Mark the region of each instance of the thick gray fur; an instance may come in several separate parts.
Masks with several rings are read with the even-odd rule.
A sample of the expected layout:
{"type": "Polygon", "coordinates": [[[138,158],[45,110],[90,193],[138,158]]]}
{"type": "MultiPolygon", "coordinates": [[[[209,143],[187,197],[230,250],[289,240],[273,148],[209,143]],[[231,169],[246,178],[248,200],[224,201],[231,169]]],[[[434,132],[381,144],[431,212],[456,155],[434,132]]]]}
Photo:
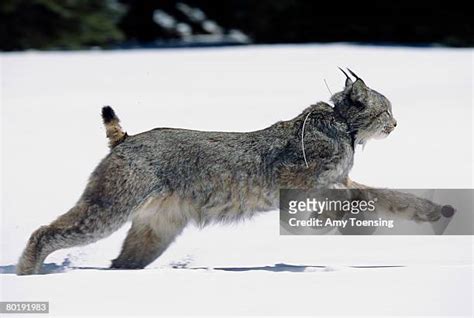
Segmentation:
{"type": "MultiPolygon", "coordinates": [[[[161,128],[130,136],[123,133],[120,127],[107,127],[110,136],[112,149],[93,172],[84,192],[74,207],[49,225],[41,227],[32,234],[17,266],[17,273],[21,275],[38,273],[45,258],[55,250],[92,243],[109,235],[131,220],[132,224],[120,254],[112,263],[113,268],[143,268],[152,262],[162,253],[189,222],[193,221],[201,226],[214,222],[230,222],[250,217],[256,213],[278,208],[279,188],[366,187],[349,180],[348,175],[353,163],[355,145],[366,143],[368,139],[388,136],[396,125],[388,99],[381,94],[367,87],[361,79],[353,81],[347,76],[345,88],[331,97],[334,107],[322,102],[313,105],[291,120],[279,122],[265,129],[248,133],[206,132],[181,129],[161,128]],[[308,167],[304,161],[301,139],[303,134],[308,167]],[[305,131],[301,131],[306,118],[305,131]]],[[[407,206],[414,207],[408,217],[428,221],[439,219],[440,207],[428,201],[409,197],[397,192],[389,192],[384,203],[391,211],[407,213],[407,206]]]]}

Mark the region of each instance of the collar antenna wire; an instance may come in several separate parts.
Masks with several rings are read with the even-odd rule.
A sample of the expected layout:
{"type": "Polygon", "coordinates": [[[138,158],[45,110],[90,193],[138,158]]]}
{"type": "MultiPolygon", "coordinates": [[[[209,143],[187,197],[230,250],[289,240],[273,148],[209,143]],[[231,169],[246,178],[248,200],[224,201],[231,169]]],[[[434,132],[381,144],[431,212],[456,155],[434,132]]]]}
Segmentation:
{"type": "Polygon", "coordinates": [[[307,168],[309,167],[307,160],[305,151],[304,138],[305,128],[306,122],[308,119],[312,112],[311,110],[306,117],[303,123],[301,137],[301,144],[303,156],[304,161],[307,168]]]}
{"type": "Polygon", "coordinates": [[[325,78],[324,80],[324,84],[325,82],[326,87],[328,90],[331,96],[333,95],[330,89],[326,80],[325,78]]]}

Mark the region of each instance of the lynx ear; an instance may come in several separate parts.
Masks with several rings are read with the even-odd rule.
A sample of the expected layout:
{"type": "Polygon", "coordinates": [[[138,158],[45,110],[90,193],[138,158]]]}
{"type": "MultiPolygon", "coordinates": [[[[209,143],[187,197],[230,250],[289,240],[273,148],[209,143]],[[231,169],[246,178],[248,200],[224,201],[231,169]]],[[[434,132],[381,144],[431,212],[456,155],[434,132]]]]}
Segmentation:
{"type": "Polygon", "coordinates": [[[362,102],[365,100],[368,94],[368,88],[365,84],[361,79],[357,79],[352,86],[351,93],[351,98],[353,101],[362,102]]]}
{"type": "Polygon", "coordinates": [[[353,85],[353,92],[355,89],[356,93],[359,91],[359,93],[366,92],[368,88],[367,87],[362,79],[351,70],[348,67],[347,69],[352,76],[357,79],[353,85]]]}
{"type": "Polygon", "coordinates": [[[353,83],[353,81],[352,80],[342,68],[338,67],[341,72],[346,76],[345,87],[346,88],[350,87],[353,83]]]}

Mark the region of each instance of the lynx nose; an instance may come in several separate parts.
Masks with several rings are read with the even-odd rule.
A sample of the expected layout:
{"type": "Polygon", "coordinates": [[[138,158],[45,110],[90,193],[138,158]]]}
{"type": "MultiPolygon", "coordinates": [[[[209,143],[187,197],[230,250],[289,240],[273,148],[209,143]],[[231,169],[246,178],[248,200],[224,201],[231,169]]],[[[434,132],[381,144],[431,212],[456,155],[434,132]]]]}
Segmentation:
{"type": "Polygon", "coordinates": [[[394,129],[397,125],[397,122],[394,118],[393,123],[393,124],[394,129]]]}

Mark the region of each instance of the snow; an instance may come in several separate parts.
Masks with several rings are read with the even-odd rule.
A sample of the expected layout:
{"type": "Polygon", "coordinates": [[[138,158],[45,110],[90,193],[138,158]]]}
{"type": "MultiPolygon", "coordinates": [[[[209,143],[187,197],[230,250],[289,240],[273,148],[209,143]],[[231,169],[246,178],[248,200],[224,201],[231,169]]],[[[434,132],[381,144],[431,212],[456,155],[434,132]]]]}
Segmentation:
{"type": "Polygon", "coordinates": [[[369,142],[363,152],[359,149],[351,177],[360,183],[395,188],[472,188],[472,49],[461,49],[353,46],[339,45],[263,46],[224,48],[111,51],[5,53],[1,54],[2,96],[2,196],[0,268],[1,300],[19,301],[50,300],[50,313],[57,315],[150,314],[187,315],[411,315],[472,316],[473,279],[472,236],[280,236],[277,211],[262,214],[247,222],[231,225],[214,225],[201,230],[189,226],[166,253],[143,271],[102,271],[117,256],[128,226],[96,244],[56,252],[47,259],[49,274],[21,278],[10,274],[32,231],[68,210],[79,196],[92,169],[107,152],[106,140],[99,113],[102,105],[112,105],[130,134],[163,126],[216,131],[246,131],[260,129],[277,121],[294,117],[311,103],[330,98],[323,79],[334,93],[343,86],[344,78],[336,66],[349,66],[370,86],[389,97],[399,126],[387,139],[369,142]]]}
{"type": "Polygon", "coordinates": [[[149,314],[172,315],[194,315],[198,314],[217,315],[231,314],[236,315],[330,315],[336,313],[342,315],[373,313],[380,315],[448,315],[465,314],[471,290],[464,280],[471,274],[471,268],[460,266],[447,268],[437,267],[345,270],[341,271],[292,273],[280,272],[247,272],[243,273],[194,270],[147,269],[140,271],[76,271],[18,279],[11,275],[4,275],[2,282],[8,290],[6,299],[23,299],[26,290],[30,299],[50,299],[50,313],[72,313],[79,315],[103,315],[117,313],[133,316],[149,314]]]}

